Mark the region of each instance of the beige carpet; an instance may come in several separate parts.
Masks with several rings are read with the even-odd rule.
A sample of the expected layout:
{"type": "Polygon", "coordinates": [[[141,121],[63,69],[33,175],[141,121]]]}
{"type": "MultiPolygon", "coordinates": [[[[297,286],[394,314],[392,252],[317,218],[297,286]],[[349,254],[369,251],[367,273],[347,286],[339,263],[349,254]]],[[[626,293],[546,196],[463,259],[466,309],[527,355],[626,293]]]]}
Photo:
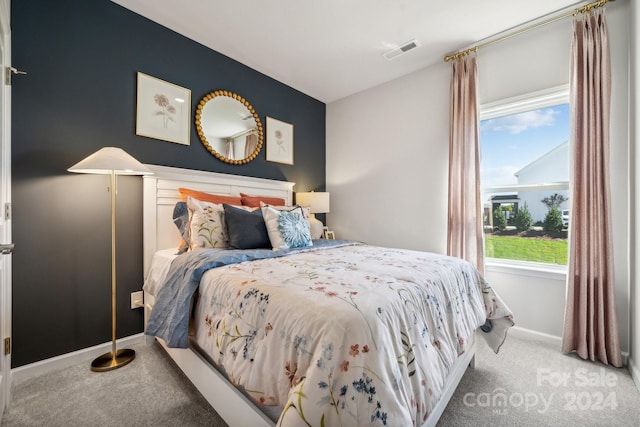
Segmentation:
{"type": "Polygon", "coordinates": [[[12,401],[2,420],[1,426],[45,426],[49,427],[78,426],[227,426],[179,370],[158,343],[133,345],[129,347],[136,351],[136,357],[130,364],[113,371],[98,373],[90,372],[90,361],[34,378],[14,383],[12,387],[12,401]]]}
{"type": "Polygon", "coordinates": [[[467,371],[437,426],[459,426],[536,426],[551,426],[555,427],[572,426],[605,426],[640,427],[640,394],[626,368],[622,369],[607,367],[599,363],[587,362],[574,355],[566,355],[548,343],[520,339],[509,336],[497,356],[483,342],[479,342],[475,368],[467,371]]]}
{"type": "MultiPolygon", "coordinates": [[[[609,368],[597,363],[585,362],[574,356],[564,355],[548,344],[509,337],[498,356],[494,354],[480,341],[475,369],[467,371],[438,424],[443,427],[522,426],[605,426],[640,427],[640,395],[626,369],[609,368]]],[[[137,356],[132,363],[120,369],[105,373],[91,373],[88,362],[13,384],[13,401],[3,417],[2,426],[222,426],[226,425],[176,367],[159,345],[134,344],[137,356]]]]}

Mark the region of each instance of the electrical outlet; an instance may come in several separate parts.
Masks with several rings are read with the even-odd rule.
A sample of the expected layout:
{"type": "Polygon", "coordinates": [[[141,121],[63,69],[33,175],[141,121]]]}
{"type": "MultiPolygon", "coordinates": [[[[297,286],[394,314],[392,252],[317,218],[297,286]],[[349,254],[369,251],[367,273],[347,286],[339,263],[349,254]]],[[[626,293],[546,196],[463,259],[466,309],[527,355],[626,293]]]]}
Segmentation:
{"type": "Polygon", "coordinates": [[[138,291],[136,292],[132,292],[131,295],[131,309],[133,309],[140,308],[144,306],[143,299],[144,299],[144,295],[143,291],[138,291]]]}

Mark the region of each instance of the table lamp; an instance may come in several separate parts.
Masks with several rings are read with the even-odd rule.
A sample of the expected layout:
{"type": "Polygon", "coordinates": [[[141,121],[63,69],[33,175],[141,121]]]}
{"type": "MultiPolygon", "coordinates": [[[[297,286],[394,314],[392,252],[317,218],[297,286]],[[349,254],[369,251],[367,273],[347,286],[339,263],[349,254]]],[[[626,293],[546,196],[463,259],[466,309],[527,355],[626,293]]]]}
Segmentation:
{"type": "Polygon", "coordinates": [[[322,237],[323,227],[323,223],[315,217],[315,213],[326,213],[330,212],[330,197],[328,192],[300,192],[296,193],[296,204],[303,206],[309,206],[311,214],[309,219],[310,225],[310,230],[312,239],[318,239],[322,237]]]}

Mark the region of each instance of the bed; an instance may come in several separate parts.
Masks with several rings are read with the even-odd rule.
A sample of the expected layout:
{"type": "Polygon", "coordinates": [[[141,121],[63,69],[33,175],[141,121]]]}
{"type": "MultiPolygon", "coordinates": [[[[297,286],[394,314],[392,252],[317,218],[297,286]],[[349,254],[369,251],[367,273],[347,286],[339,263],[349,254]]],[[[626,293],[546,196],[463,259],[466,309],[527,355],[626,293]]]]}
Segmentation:
{"type": "Polygon", "coordinates": [[[277,250],[198,250],[176,255],[182,236],[173,221],[173,211],[180,198],[177,188],[189,188],[214,194],[233,196],[246,194],[280,198],[291,206],[293,183],[148,165],[155,175],[144,176],[144,224],[145,326],[220,415],[230,426],[365,425],[435,425],[467,367],[473,364],[475,337],[479,333],[496,352],[513,324],[510,311],[471,265],[461,260],[429,253],[371,246],[358,242],[340,241],[314,241],[311,247],[277,250]]]}

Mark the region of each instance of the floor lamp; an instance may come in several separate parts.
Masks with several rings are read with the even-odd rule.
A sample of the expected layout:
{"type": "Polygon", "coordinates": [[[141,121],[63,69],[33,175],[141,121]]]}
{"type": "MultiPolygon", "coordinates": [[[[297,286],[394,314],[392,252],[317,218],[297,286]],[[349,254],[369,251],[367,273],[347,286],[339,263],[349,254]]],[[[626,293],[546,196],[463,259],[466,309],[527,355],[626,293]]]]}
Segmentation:
{"type": "Polygon", "coordinates": [[[97,372],[107,371],[121,367],[132,361],[135,357],[135,351],[130,349],[116,350],[116,188],[116,175],[140,175],[153,174],[150,170],[120,148],[112,147],[105,147],[69,168],[70,172],[94,174],[110,174],[111,210],[111,280],[112,312],[112,351],[96,358],[91,364],[91,370],[97,372]]]}

